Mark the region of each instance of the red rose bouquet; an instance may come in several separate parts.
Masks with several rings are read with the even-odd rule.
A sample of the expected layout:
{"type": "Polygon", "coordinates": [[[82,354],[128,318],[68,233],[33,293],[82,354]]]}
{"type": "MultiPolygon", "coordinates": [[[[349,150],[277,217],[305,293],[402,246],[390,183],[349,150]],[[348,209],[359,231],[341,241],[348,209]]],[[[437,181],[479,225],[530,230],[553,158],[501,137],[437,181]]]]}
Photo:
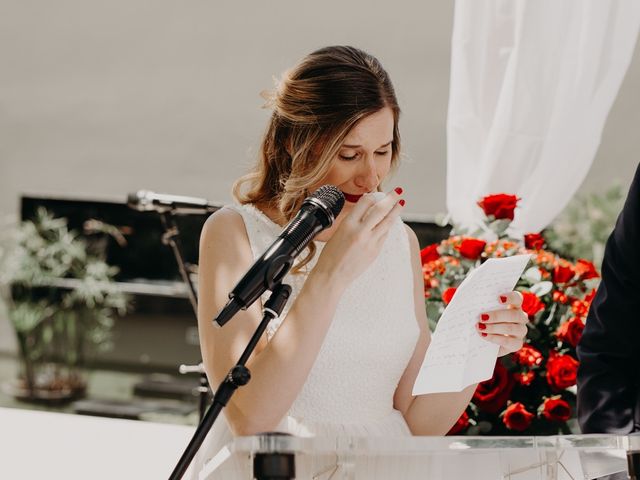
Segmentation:
{"type": "Polygon", "coordinates": [[[545,237],[539,233],[526,234],[523,240],[511,238],[507,232],[519,200],[515,195],[499,194],[486,196],[478,202],[485,214],[483,223],[478,230],[470,234],[454,228],[452,235],[438,244],[429,245],[421,251],[425,285],[425,298],[427,313],[433,329],[445,308],[455,294],[456,289],[471,270],[488,258],[509,256],[524,253],[532,254],[532,261],[515,288],[523,294],[523,309],[529,317],[529,331],[523,347],[518,351],[497,360],[493,378],[479,384],[469,406],[451,430],[450,434],[532,435],[570,433],[569,423],[575,416],[575,386],[578,363],[575,349],[583,330],[585,319],[600,276],[592,263],[581,258],[573,262],[545,249],[545,237]]]}

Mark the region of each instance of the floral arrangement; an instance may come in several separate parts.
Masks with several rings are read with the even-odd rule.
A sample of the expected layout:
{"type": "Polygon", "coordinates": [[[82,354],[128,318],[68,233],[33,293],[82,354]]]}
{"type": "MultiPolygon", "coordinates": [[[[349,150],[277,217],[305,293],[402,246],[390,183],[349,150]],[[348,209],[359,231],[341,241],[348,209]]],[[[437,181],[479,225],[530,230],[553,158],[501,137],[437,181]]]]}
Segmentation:
{"type": "Polygon", "coordinates": [[[454,227],[451,236],[438,244],[429,245],[421,251],[425,285],[425,298],[427,313],[433,328],[447,305],[455,294],[456,289],[470,271],[487,259],[526,253],[532,254],[532,260],[515,288],[523,294],[523,309],[529,317],[528,332],[524,346],[518,351],[497,360],[493,378],[479,384],[470,404],[449,433],[453,434],[532,435],[570,433],[569,423],[575,416],[575,388],[578,363],[575,349],[582,333],[587,313],[600,276],[592,262],[582,259],[573,262],[545,249],[545,239],[541,233],[529,233],[521,240],[510,237],[508,230],[519,200],[515,195],[497,194],[484,197],[477,204],[484,212],[484,220],[477,231],[469,233],[454,227]]]}

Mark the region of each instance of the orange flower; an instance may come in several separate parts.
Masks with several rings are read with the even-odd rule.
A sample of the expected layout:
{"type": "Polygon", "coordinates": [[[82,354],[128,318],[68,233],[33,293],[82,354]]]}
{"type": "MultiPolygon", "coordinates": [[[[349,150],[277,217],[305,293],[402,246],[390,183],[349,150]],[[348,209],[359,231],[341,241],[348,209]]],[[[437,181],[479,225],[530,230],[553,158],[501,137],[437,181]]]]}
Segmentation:
{"type": "Polygon", "coordinates": [[[535,260],[537,264],[546,264],[550,265],[555,266],[556,262],[556,260],[555,255],[551,253],[544,250],[540,250],[537,255],[535,259],[535,260]]]}
{"type": "Polygon", "coordinates": [[[504,241],[502,245],[505,250],[509,250],[514,248],[518,246],[516,243],[509,241],[504,241]]]}
{"type": "Polygon", "coordinates": [[[573,313],[577,316],[583,317],[586,316],[589,310],[590,304],[587,302],[579,300],[578,301],[577,299],[572,302],[571,307],[573,313]]]}
{"type": "Polygon", "coordinates": [[[539,270],[541,274],[541,278],[543,279],[547,279],[550,278],[551,275],[550,272],[549,272],[543,268],[540,267],[539,270]]]}
{"type": "Polygon", "coordinates": [[[524,366],[529,367],[537,366],[541,364],[543,360],[543,356],[541,352],[534,347],[526,343],[521,349],[513,353],[513,357],[516,363],[524,366]]]}
{"type": "Polygon", "coordinates": [[[552,298],[554,302],[565,304],[568,302],[568,298],[566,294],[558,290],[554,290],[552,294],[552,298]]]}
{"type": "Polygon", "coordinates": [[[518,384],[525,386],[529,386],[533,381],[535,377],[535,372],[531,371],[527,371],[529,372],[517,373],[514,374],[514,378],[518,384]]]}

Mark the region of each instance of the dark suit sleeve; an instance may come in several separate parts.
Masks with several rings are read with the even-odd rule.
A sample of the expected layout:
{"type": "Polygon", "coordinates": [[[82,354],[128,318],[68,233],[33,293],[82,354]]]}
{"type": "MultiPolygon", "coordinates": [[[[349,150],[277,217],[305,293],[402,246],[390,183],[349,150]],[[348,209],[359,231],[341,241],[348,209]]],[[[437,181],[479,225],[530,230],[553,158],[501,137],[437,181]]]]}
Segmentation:
{"type": "Polygon", "coordinates": [[[580,363],[578,374],[578,419],[583,433],[627,433],[637,429],[638,401],[638,381],[640,341],[640,232],[640,165],[632,184],[622,212],[618,218],[615,228],[607,242],[602,268],[602,280],[591,307],[577,352],[580,363]]]}

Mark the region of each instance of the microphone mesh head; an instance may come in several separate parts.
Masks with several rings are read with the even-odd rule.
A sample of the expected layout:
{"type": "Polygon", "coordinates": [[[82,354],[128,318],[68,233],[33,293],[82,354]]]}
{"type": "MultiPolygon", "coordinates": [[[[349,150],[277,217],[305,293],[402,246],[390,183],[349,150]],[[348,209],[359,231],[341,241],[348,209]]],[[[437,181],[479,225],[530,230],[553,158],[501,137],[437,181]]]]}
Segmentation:
{"type": "Polygon", "coordinates": [[[342,192],[336,187],[332,185],[324,185],[311,194],[309,198],[315,198],[320,201],[329,208],[335,219],[341,211],[345,202],[345,198],[342,192]]]}

